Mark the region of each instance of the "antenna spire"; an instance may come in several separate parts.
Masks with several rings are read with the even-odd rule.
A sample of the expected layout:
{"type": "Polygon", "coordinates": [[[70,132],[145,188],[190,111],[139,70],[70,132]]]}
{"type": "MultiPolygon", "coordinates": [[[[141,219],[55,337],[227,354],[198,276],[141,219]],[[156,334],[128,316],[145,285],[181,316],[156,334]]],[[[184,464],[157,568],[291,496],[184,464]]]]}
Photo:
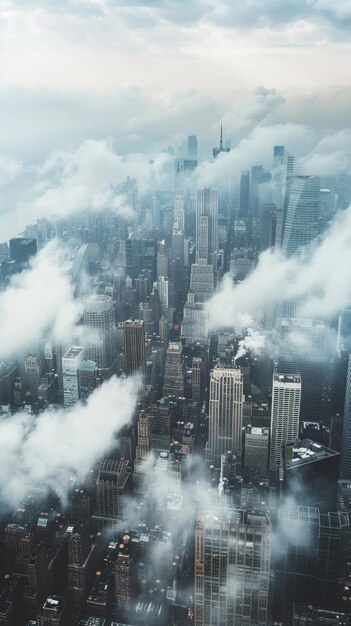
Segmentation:
{"type": "Polygon", "coordinates": [[[220,150],[222,150],[223,146],[223,130],[222,121],[221,119],[220,135],[220,150]]]}

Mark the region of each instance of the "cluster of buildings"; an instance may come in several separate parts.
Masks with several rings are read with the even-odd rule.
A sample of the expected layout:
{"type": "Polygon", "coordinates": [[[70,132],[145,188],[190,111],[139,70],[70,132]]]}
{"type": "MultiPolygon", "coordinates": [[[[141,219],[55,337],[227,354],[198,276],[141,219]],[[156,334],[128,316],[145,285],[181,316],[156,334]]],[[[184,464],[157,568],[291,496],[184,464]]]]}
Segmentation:
{"type": "MultiPolygon", "coordinates": [[[[130,179],[114,190],[135,217],[122,218],[109,209],[96,213],[88,211],[63,219],[42,219],[27,227],[22,236],[0,246],[0,279],[4,291],[14,275],[28,268],[37,251],[56,236],[64,245],[71,263],[75,295],[83,306],[76,337],[60,343],[45,343],[0,364],[0,408],[7,420],[19,410],[36,415],[57,405],[72,411],[111,376],[138,376],[139,400],[132,424],[117,432],[109,452],[93,466],[83,485],[73,478],[64,502],[43,483],[36,484],[16,511],[0,510],[0,626],[119,626],[180,624],[191,626],[339,625],[351,623],[351,497],[351,312],[343,311],[337,321],[305,317],[302,299],[292,298],[262,312],[261,329],[272,347],[259,355],[249,351],[237,357],[241,336],[232,328],[209,330],[208,303],[226,272],[236,284],[254,269],[260,251],[278,248],[286,259],[303,251],[308,260],[312,245],[332,219],[338,206],[336,180],[323,181],[299,171],[294,158],[281,146],[275,146],[271,171],[258,164],[241,174],[238,192],[230,179],[219,187],[196,187],[197,137],[189,135],[187,155],[174,158],[172,189],[157,189],[152,175],[148,192],[139,194],[136,180],[130,179]]],[[[220,145],[213,150],[213,158],[223,158],[231,150],[221,131],[220,145]]]]}

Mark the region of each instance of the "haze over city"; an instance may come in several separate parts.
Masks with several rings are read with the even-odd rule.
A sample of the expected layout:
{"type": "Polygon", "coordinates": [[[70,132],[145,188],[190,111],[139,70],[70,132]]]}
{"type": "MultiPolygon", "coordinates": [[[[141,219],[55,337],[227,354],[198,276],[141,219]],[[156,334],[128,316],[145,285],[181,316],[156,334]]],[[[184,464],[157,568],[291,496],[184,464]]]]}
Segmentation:
{"type": "Polygon", "coordinates": [[[0,154],[0,546],[0,625],[13,626],[286,626],[351,624],[351,253],[350,0],[245,0],[239,3],[227,0],[4,0],[1,11],[0,154]]]}

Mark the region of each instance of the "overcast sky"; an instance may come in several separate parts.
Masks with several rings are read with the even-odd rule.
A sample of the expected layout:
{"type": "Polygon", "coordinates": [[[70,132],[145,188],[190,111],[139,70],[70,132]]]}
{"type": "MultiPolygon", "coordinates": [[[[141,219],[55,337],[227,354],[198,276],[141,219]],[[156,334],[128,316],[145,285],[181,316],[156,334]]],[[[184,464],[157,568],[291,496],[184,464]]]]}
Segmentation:
{"type": "Polygon", "coordinates": [[[239,101],[261,85],[280,94],[283,101],[276,118],[330,126],[346,125],[351,76],[347,69],[350,57],[351,0],[149,0],[3,0],[1,19],[1,108],[5,131],[1,152],[18,154],[21,149],[27,159],[34,132],[39,138],[32,147],[32,156],[42,157],[41,149],[57,149],[58,135],[66,144],[70,135],[72,142],[91,136],[99,138],[115,132],[123,151],[141,150],[151,143],[155,146],[167,141],[167,126],[171,140],[175,134],[195,132],[199,134],[215,125],[233,103],[239,101]],[[330,112],[331,101],[338,114],[330,112]],[[14,146],[12,131],[18,141],[14,146]]]}
{"type": "Polygon", "coordinates": [[[188,134],[197,133],[201,157],[210,158],[212,145],[218,141],[219,125],[223,118],[225,136],[231,138],[232,148],[241,147],[235,156],[241,169],[242,154],[246,151],[243,167],[247,167],[257,155],[255,137],[270,151],[272,142],[285,143],[290,151],[308,154],[326,137],[334,138],[331,152],[338,152],[338,163],[345,163],[344,171],[349,171],[349,159],[345,157],[349,132],[351,86],[350,57],[351,0],[120,0],[2,0],[0,19],[0,199],[0,213],[12,212],[24,196],[33,198],[33,179],[41,178],[48,165],[62,160],[62,155],[80,154],[87,140],[108,141],[118,155],[139,155],[131,159],[140,162],[140,155],[155,156],[170,144],[178,149],[188,134]],[[344,145],[340,153],[340,136],[344,145]]]}

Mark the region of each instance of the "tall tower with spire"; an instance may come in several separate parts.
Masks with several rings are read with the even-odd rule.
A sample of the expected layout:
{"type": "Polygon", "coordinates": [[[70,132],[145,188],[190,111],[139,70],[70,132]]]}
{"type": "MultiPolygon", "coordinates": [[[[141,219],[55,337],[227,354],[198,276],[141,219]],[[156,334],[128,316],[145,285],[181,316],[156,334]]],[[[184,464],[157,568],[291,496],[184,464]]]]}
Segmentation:
{"type": "Polygon", "coordinates": [[[214,160],[220,153],[225,152],[229,152],[230,150],[230,148],[228,147],[224,147],[223,144],[223,127],[222,122],[221,120],[220,131],[220,136],[219,149],[218,147],[214,147],[213,150],[213,154],[214,160]]]}

